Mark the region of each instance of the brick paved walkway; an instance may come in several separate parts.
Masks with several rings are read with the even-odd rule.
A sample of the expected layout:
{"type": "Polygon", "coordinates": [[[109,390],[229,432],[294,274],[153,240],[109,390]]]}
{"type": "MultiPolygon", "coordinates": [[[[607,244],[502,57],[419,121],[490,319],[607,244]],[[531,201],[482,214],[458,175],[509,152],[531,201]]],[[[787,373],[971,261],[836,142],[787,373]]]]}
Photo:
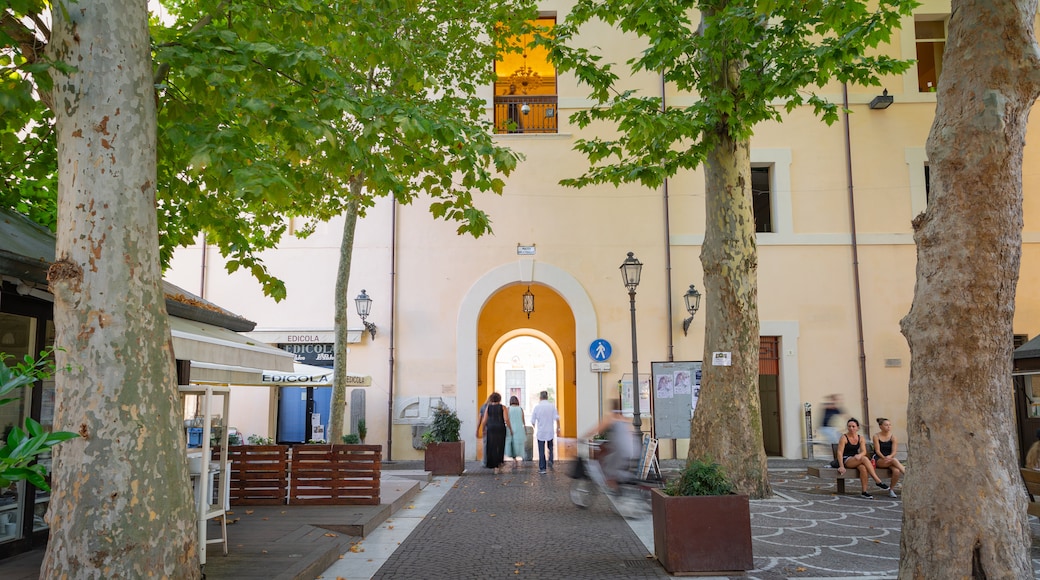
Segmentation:
{"type": "Polygon", "coordinates": [[[560,579],[603,579],[668,578],[667,574],[652,558],[640,540],[622,518],[612,512],[606,498],[599,496],[589,509],[582,510],[571,504],[567,492],[570,480],[562,470],[542,475],[530,468],[495,476],[488,470],[476,469],[474,474],[463,476],[392,555],[372,578],[476,579],[499,578],[560,579]]]}

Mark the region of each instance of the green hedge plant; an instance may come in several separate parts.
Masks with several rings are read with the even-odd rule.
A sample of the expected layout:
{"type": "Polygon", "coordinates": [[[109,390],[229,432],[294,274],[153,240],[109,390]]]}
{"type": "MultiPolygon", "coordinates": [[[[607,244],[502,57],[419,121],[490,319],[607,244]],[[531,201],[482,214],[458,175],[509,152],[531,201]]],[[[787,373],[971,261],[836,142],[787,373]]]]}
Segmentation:
{"type": "Polygon", "coordinates": [[[719,464],[707,458],[689,460],[683,469],[679,478],[670,481],[664,488],[664,493],[673,496],[697,496],[728,495],[733,492],[733,486],[719,464]]]}

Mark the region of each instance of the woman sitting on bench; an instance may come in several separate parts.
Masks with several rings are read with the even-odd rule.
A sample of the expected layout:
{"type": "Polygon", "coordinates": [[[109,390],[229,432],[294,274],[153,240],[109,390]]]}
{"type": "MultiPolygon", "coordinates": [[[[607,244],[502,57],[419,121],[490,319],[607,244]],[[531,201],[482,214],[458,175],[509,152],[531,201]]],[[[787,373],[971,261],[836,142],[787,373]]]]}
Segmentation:
{"type": "Polygon", "coordinates": [[[874,435],[872,439],[875,455],[876,467],[887,468],[891,471],[891,488],[888,495],[893,498],[897,497],[894,488],[905,472],[905,468],[897,458],[898,444],[896,437],[891,431],[891,422],[886,418],[877,418],[877,422],[880,428],[880,433],[874,435]]]}
{"type": "Polygon", "coordinates": [[[840,438],[838,445],[838,456],[842,458],[838,470],[839,474],[844,474],[847,469],[858,469],[862,490],[861,497],[867,499],[874,499],[871,495],[867,493],[867,480],[868,474],[881,489],[889,489],[888,485],[881,481],[866,454],[865,438],[858,433],[860,425],[857,419],[851,417],[847,423],[847,433],[840,438]]]}

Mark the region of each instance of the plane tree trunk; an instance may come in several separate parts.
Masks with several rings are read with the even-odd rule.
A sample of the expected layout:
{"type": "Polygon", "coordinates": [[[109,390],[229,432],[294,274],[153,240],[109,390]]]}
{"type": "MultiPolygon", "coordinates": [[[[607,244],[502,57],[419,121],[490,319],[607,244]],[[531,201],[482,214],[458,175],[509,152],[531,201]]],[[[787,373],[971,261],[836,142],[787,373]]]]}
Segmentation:
{"type": "Polygon", "coordinates": [[[55,298],[54,315],[57,353],[55,428],[81,435],[56,448],[53,462],[52,491],[47,517],[51,530],[41,578],[200,578],[196,518],[184,447],[183,427],[169,327],[161,282],[156,211],[156,116],[146,4],[106,0],[82,0],[73,4],[54,4],[51,55],[77,69],[65,75],[55,74],[54,93],[59,179],[56,261],[47,275],[55,298]]]}
{"type": "Polygon", "coordinates": [[[706,194],[706,234],[700,257],[704,273],[706,323],[701,392],[691,429],[690,458],[707,457],[718,462],[729,476],[738,491],[754,498],[768,497],[772,494],[767,475],[767,466],[762,436],[758,383],[759,365],[759,325],[757,299],[757,253],[751,195],[749,142],[721,135],[704,163],[706,194]],[[714,353],[728,353],[730,365],[713,364],[714,353]]]}
{"type": "Polygon", "coordinates": [[[356,178],[350,181],[350,198],[346,206],[344,228],[341,240],[340,257],[336,278],[334,302],[335,306],[334,327],[335,332],[333,386],[331,405],[329,443],[340,443],[344,430],[346,399],[346,380],[348,351],[348,313],[351,307],[351,298],[347,296],[355,231],[358,214],[358,201],[362,187],[362,179],[356,178]]]}
{"type": "Polygon", "coordinates": [[[910,464],[904,486],[900,578],[999,578],[1016,579],[1032,577],[1025,495],[1018,470],[1014,424],[1011,370],[1013,321],[1021,252],[1022,208],[1022,157],[1029,110],[1038,95],[1036,42],[1033,34],[1036,0],[989,2],[954,1],[938,94],[936,115],[927,144],[931,179],[929,208],[913,221],[918,258],[915,294],[911,309],[901,324],[912,354],[907,426],[910,464]]]}

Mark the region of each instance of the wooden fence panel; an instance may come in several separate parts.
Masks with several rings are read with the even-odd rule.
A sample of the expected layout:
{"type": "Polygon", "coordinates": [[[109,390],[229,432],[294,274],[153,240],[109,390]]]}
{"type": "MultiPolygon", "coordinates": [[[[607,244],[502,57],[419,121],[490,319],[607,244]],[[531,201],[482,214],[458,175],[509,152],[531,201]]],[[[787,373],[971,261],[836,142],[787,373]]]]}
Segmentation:
{"type": "MultiPolygon", "coordinates": [[[[289,447],[282,445],[243,445],[229,446],[228,457],[231,466],[230,489],[230,505],[286,505],[288,491],[289,447]]],[[[219,459],[219,450],[214,450],[214,457],[219,459]]]]}
{"type": "Polygon", "coordinates": [[[289,505],[380,505],[381,445],[301,445],[293,448],[290,472],[290,486],[289,505]]]}

